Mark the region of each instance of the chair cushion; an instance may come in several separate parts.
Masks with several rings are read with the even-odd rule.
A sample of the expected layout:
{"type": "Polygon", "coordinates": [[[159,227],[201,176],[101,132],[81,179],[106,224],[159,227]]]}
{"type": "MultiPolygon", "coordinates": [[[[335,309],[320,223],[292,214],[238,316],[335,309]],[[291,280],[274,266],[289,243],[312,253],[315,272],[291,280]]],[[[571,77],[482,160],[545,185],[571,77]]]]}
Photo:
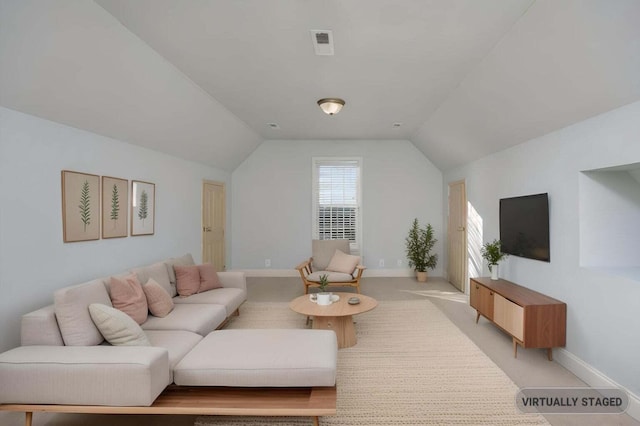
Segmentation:
{"type": "Polygon", "coordinates": [[[338,249],[335,253],[326,269],[328,271],[346,273],[352,275],[356,267],[360,263],[360,258],[361,257],[347,254],[338,249]]]}
{"type": "Polygon", "coordinates": [[[345,239],[340,240],[312,240],[312,256],[313,260],[312,267],[314,271],[326,270],[329,263],[334,255],[336,250],[341,250],[342,252],[350,254],[349,241],[345,239]]]}
{"type": "Polygon", "coordinates": [[[111,345],[118,346],[151,346],[144,332],[136,322],[127,314],[117,309],[101,304],[94,303],[89,305],[89,310],[91,318],[104,337],[111,345]]]}
{"type": "Polygon", "coordinates": [[[347,274],[338,272],[324,271],[317,271],[307,276],[308,281],[316,282],[320,282],[320,276],[327,274],[329,283],[342,282],[349,282],[355,280],[351,274],[347,274]]]}

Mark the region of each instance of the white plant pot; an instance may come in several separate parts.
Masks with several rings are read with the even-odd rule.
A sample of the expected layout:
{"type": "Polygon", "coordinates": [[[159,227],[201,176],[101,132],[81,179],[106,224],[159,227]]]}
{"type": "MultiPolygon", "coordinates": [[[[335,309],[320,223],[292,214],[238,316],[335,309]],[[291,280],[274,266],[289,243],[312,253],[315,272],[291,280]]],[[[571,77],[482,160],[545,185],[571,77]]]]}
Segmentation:
{"type": "Polygon", "coordinates": [[[320,305],[330,305],[332,302],[331,297],[331,293],[325,292],[323,293],[318,293],[317,296],[317,304],[320,305]]]}
{"type": "Polygon", "coordinates": [[[498,274],[498,265],[493,265],[491,269],[491,279],[493,280],[497,280],[499,279],[498,274]]]}

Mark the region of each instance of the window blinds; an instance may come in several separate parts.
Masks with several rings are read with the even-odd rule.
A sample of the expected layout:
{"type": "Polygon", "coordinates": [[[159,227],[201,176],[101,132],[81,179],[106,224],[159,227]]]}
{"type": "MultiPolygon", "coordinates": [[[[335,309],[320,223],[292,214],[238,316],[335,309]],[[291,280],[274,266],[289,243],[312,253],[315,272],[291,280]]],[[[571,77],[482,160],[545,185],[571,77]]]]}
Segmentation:
{"type": "Polygon", "coordinates": [[[359,252],[360,233],[359,228],[360,180],[360,161],[356,159],[314,159],[314,238],[321,239],[350,239],[352,253],[359,252]]]}

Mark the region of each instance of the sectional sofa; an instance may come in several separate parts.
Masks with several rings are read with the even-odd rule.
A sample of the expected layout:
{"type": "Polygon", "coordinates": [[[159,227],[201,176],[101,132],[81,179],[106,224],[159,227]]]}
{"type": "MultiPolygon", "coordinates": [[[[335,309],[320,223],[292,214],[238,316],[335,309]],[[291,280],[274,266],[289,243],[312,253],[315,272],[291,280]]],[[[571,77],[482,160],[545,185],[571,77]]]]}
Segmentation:
{"type": "MultiPolygon", "coordinates": [[[[173,309],[164,317],[149,316],[140,326],[143,343],[123,346],[110,345],[103,337],[104,329],[96,326],[95,317],[88,307],[100,306],[111,310],[110,276],[63,288],[55,292],[53,304],[24,315],[21,324],[21,346],[0,354],[0,409],[27,411],[27,424],[31,424],[31,411],[65,411],[65,407],[86,407],[67,412],[165,413],[174,411],[153,411],[159,396],[168,389],[179,387],[220,387],[263,388],[320,387],[333,389],[333,409],[316,411],[321,415],[335,413],[335,387],[337,356],[336,338],[332,331],[312,330],[219,330],[231,316],[239,314],[239,308],[247,298],[246,280],[242,272],[221,272],[217,274],[222,287],[182,297],[177,294],[176,270],[181,266],[195,265],[192,256],[188,254],[117,274],[119,278],[134,273],[140,283],[155,281],[172,297],[173,309]],[[148,407],[148,410],[127,411],[124,407],[148,407]],[[113,411],[100,410],[95,407],[112,407],[113,411]]],[[[198,414],[213,414],[217,411],[191,404],[192,409],[179,412],[198,414]]],[[[228,411],[221,414],[255,414],[260,412],[247,409],[243,412],[228,411]]]]}

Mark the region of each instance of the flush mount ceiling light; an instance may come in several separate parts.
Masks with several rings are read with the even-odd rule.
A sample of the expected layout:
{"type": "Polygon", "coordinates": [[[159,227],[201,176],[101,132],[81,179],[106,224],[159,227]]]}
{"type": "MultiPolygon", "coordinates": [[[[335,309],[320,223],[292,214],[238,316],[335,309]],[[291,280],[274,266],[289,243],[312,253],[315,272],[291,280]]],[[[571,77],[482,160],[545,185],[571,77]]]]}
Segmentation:
{"type": "Polygon", "coordinates": [[[326,114],[331,115],[337,114],[342,108],[345,104],[345,100],[338,98],[324,98],[317,101],[317,102],[320,107],[326,114]]]}

